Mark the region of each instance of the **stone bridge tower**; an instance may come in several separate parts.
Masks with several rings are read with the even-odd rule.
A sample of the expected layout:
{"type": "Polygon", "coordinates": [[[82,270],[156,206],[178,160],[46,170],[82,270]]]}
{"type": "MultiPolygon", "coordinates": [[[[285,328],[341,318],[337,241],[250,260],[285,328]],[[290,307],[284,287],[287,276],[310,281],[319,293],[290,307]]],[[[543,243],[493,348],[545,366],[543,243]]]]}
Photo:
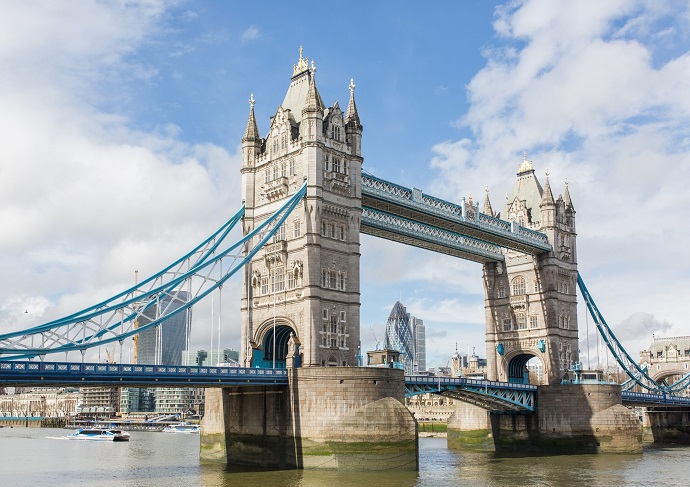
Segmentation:
{"type": "MultiPolygon", "coordinates": [[[[577,268],[575,213],[566,182],[564,195],[554,199],[547,174],[543,189],[534,172],[531,161],[527,161],[526,156],[517,173],[517,178],[500,217],[546,234],[553,251],[535,256],[504,249],[505,262],[484,264],[483,274],[485,293],[487,361],[488,378],[492,380],[523,382],[528,381],[526,362],[533,357],[538,357],[543,365],[543,383],[554,384],[570,377],[570,367],[578,361],[578,333],[576,304],[577,268]]],[[[484,212],[492,212],[488,194],[484,212]]]]}
{"type": "Polygon", "coordinates": [[[358,364],[360,337],[360,285],[359,281],[361,198],[361,143],[362,129],[354,97],[354,83],[350,80],[350,96],[346,112],[342,111],[337,101],[327,109],[316,87],[314,63],[303,57],[300,47],[300,59],[293,69],[292,78],[283,102],[272,117],[269,130],[265,137],[260,137],[254,113],[254,97],[250,101],[250,113],[242,143],[242,193],[245,204],[244,233],[249,232],[281,206],[306,180],[308,185],[306,196],[288,218],[272,243],[268,243],[245,267],[242,303],[242,337],[241,362],[243,366],[262,367],[284,367],[296,357],[301,366],[352,366],[358,364]]]}

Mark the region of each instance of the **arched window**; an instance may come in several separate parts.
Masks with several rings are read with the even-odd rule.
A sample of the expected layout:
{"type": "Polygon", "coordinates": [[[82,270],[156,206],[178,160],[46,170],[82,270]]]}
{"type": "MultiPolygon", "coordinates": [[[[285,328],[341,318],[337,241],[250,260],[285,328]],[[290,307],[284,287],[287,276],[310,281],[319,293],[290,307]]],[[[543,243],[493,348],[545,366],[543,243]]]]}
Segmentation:
{"type": "Polygon", "coordinates": [[[518,276],[513,279],[512,284],[513,295],[524,295],[526,292],[526,279],[522,276],[518,276]]]}

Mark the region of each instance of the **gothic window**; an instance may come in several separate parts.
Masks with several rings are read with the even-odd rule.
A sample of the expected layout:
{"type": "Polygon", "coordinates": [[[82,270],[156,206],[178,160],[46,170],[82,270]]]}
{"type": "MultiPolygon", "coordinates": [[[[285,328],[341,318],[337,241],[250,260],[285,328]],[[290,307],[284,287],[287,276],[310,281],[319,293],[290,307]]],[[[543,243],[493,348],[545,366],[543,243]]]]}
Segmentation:
{"type": "Polygon", "coordinates": [[[268,276],[262,276],[261,279],[261,294],[263,295],[268,294],[268,290],[269,288],[268,284],[269,280],[268,281],[268,276]]]}
{"type": "Polygon", "coordinates": [[[293,237],[298,239],[301,235],[301,223],[298,219],[293,222],[293,237]]]}
{"type": "Polygon", "coordinates": [[[279,169],[277,164],[274,164],[272,170],[272,179],[274,180],[278,179],[278,173],[279,169]]]}
{"type": "Polygon", "coordinates": [[[265,172],[265,183],[269,183],[271,179],[270,178],[270,169],[266,169],[265,172]]]}
{"type": "Polygon", "coordinates": [[[345,278],[344,273],[339,273],[338,278],[338,289],[344,291],[345,291],[345,278]]]}
{"type": "MultiPolygon", "coordinates": [[[[340,314],[340,320],[342,323],[346,322],[346,311],[341,311],[340,314]]],[[[345,329],[344,325],[343,327],[343,331],[345,329]]],[[[344,331],[343,332],[344,334],[344,331]]]]}
{"type": "Polygon", "coordinates": [[[327,288],[329,287],[329,275],[326,269],[322,269],[322,287],[327,288]]]}
{"type": "Polygon", "coordinates": [[[324,171],[327,172],[331,169],[330,168],[329,158],[328,154],[324,154],[324,171]]]}
{"type": "Polygon", "coordinates": [[[537,328],[538,326],[538,319],[537,315],[531,315],[530,318],[530,328],[537,328]]]}
{"type": "Polygon", "coordinates": [[[333,224],[329,224],[329,235],[331,238],[335,238],[335,225],[333,224]]]}
{"type": "MultiPolygon", "coordinates": [[[[322,316],[323,320],[328,320],[328,309],[323,309],[322,312],[322,316]]],[[[325,326],[324,324],[324,332],[326,331],[325,326]]]]}
{"type": "Polygon", "coordinates": [[[340,141],[341,137],[341,131],[340,127],[334,124],[332,125],[331,126],[331,138],[337,141],[340,141]]]}
{"type": "Polygon", "coordinates": [[[287,175],[287,166],[285,162],[284,161],[281,165],[281,175],[282,177],[286,177],[287,175]]]}
{"type": "Polygon", "coordinates": [[[325,221],[323,221],[322,224],[321,235],[325,237],[326,235],[327,237],[327,225],[325,221]]]}
{"type": "Polygon", "coordinates": [[[287,147],[287,135],[285,134],[283,134],[281,138],[281,147],[282,149],[286,149],[287,147]]]}
{"type": "Polygon", "coordinates": [[[287,285],[288,289],[293,289],[296,287],[296,283],[294,270],[290,272],[289,271],[287,277],[288,275],[287,285]]]}
{"type": "Polygon", "coordinates": [[[277,133],[273,138],[273,151],[277,153],[278,149],[278,138],[277,133]]]}
{"type": "Polygon", "coordinates": [[[282,292],[284,289],[285,281],[284,277],[285,273],[284,271],[284,267],[281,266],[274,268],[274,277],[272,285],[272,292],[282,292]]]}
{"type": "Polygon", "coordinates": [[[518,276],[513,279],[512,284],[513,295],[524,295],[526,292],[526,284],[524,276],[518,276]]]}
{"type": "Polygon", "coordinates": [[[295,174],[295,160],[293,159],[292,158],[289,162],[289,174],[290,176],[294,176],[295,174]]]}
{"type": "Polygon", "coordinates": [[[511,331],[511,319],[508,317],[503,319],[503,331],[511,331]]]}
{"type": "Polygon", "coordinates": [[[525,314],[520,312],[521,313],[516,313],[516,319],[517,329],[519,330],[523,330],[527,328],[526,319],[526,318],[525,314]]]}
{"type": "Polygon", "coordinates": [[[329,279],[328,277],[329,282],[329,286],[326,286],[332,289],[335,289],[337,284],[336,277],[336,271],[334,270],[330,270],[329,273],[329,279]]]}
{"type": "Polygon", "coordinates": [[[342,241],[346,240],[345,239],[345,227],[344,225],[340,225],[339,230],[339,239],[342,241]]]}
{"type": "Polygon", "coordinates": [[[341,160],[338,158],[333,157],[333,172],[340,173],[341,171],[341,160]]]}
{"type": "Polygon", "coordinates": [[[278,229],[274,235],[273,240],[274,242],[282,240],[285,240],[285,226],[283,223],[278,229]]]}
{"type": "Polygon", "coordinates": [[[498,291],[498,298],[505,298],[506,296],[505,292],[505,288],[503,284],[499,284],[498,291]]]}

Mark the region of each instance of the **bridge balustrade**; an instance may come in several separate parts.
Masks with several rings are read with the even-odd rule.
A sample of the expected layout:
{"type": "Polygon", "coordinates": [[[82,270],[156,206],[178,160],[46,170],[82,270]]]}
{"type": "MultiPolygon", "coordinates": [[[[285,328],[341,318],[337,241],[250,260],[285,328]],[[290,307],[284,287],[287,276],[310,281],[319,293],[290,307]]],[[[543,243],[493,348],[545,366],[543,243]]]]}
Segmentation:
{"type": "Polygon", "coordinates": [[[540,232],[478,212],[474,219],[466,217],[462,210],[462,206],[437,198],[425,194],[418,190],[412,190],[396,184],[367,175],[362,175],[362,194],[374,196],[386,201],[394,201],[401,205],[416,209],[423,212],[448,218],[453,221],[469,224],[491,234],[498,235],[514,241],[519,240],[543,251],[552,250],[546,235],[540,232]]]}
{"type": "Polygon", "coordinates": [[[89,363],[8,361],[0,363],[0,381],[8,383],[95,383],[116,383],[123,386],[129,383],[144,384],[155,384],[168,383],[182,385],[189,383],[193,385],[218,383],[222,385],[241,381],[246,384],[261,383],[287,383],[287,369],[272,369],[229,367],[151,365],[145,364],[111,364],[89,363]]]}

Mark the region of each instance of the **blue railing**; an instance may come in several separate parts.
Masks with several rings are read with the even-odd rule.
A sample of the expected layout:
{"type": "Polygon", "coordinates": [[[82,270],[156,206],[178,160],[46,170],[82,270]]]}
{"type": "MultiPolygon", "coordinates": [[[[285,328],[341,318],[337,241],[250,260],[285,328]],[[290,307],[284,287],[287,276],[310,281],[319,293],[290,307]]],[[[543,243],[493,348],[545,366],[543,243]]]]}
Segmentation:
{"type": "Polygon", "coordinates": [[[25,361],[0,361],[0,383],[8,385],[30,384],[35,385],[47,384],[58,385],[116,385],[120,386],[143,385],[151,387],[162,386],[190,386],[219,387],[235,385],[250,385],[288,384],[287,369],[272,369],[206,366],[175,366],[132,364],[115,364],[25,361]]]}

